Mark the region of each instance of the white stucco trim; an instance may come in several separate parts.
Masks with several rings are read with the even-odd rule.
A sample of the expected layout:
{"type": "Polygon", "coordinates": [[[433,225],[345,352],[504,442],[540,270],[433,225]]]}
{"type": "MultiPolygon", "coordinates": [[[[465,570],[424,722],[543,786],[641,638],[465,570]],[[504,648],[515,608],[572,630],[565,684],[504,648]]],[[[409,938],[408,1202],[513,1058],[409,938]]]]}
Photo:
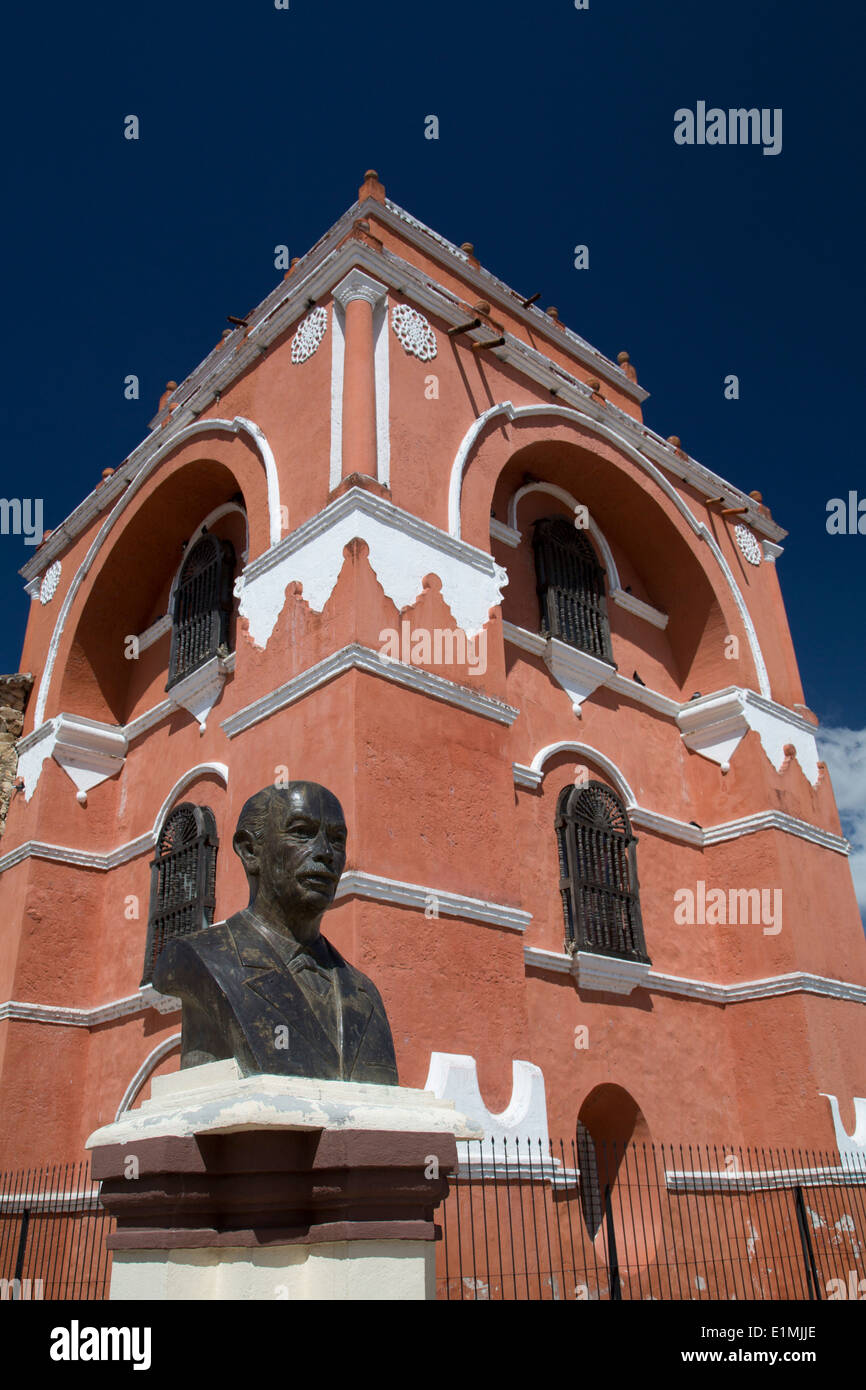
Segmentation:
{"type": "Polygon", "coordinates": [[[726,771],[743,737],[752,729],[758,733],[764,752],[778,773],[787,759],[783,748],[793,745],[797,760],[811,785],[816,787],[820,773],[818,752],[814,725],[787,708],[740,687],[729,687],[683,704],[676,717],[684,741],[691,750],[717,763],[726,771]]]}
{"type": "MultiPolygon", "coordinates": [[[[672,975],[650,968],[642,983],[637,986],[652,992],[674,995],[714,1004],[730,1004],[800,992],[866,1004],[866,986],[806,972],[792,972],[783,975],[727,984],[672,975]]],[[[524,966],[572,976],[578,981],[579,968],[575,958],[563,952],[555,952],[526,945],[524,949],[524,966]]],[[[596,987],[587,983],[587,988],[596,987]]]]}
{"type": "Polygon", "coordinates": [[[446,702],[469,712],[511,726],[520,711],[491,697],[417,667],[386,658],[366,647],[354,642],[339,650],[271,692],[228,717],[221,725],[229,738],[235,737],[262,720],[303,698],[322,685],[352,669],[361,670],[405,687],[417,693],[446,702]]]}
{"type": "Polygon", "coordinates": [[[131,995],[89,1008],[81,1008],[10,1000],[0,1004],[0,1022],[8,1019],[57,1026],[92,1028],[120,1018],[154,1009],[163,1014],[179,1011],[181,1005],[180,1000],[158,994],[146,985],[131,995]]]}
{"type": "Polygon", "coordinates": [[[176,782],[164,800],[154,822],[152,829],[108,851],[89,851],[38,841],[27,841],[0,858],[0,874],[31,857],[104,871],[109,871],[155,848],[165,818],[177,800],[190,785],[204,775],[215,774],[227,785],[229,773],[227,765],[216,762],[206,762],[187,770],[176,782]]]}
{"type": "MultiPolygon", "coordinates": [[[[734,576],[713,536],[706,526],[697,520],[688,505],[661,471],[642,449],[631,443],[625,432],[613,418],[603,422],[594,418],[584,410],[566,406],[537,404],[516,407],[511,400],[495,404],[479,415],[464,435],[452,465],[449,486],[449,531],[457,538],[461,538],[461,512],[462,484],[470,455],[483,431],[491,421],[501,416],[513,421],[539,416],[551,416],[573,422],[611,443],[654,480],[698,537],[705,541],[723,573],[743,622],[754,661],[761,693],[771,699],[771,692],[767,670],[754,625],[734,576]]],[[[669,467],[674,467],[674,450],[668,449],[673,456],[669,467]]]]}
{"type": "Polygon", "coordinates": [[[182,1038],[182,1032],[177,1032],[157,1045],[142,1063],[128,1084],[115,1115],[115,1123],[129,1109],[144,1084],[160,1062],[178,1048],[182,1038]]]}
{"type": "Polygon", "coordinates": [[[738,819],[702,828],[639,805],[625,776],[612,760],[589,745],[573,740],[562,740],[538,750],[529,766],[513,763],[514,784],[528,790],[537,790],[543,783],[546,763],[558,753],[568,752],[591,761],[603,770],[622,797],[632,824],[700,848],[706,847],[751,834],[777,830],[811,842],[847,857],[850,853],[850,844],[846,838],[777,809],[759,811],[738,819]]]}
{"type": "Polygon", "coordinates": [[[163,801],[154,821],[151,833],[155,844],[167,816],[176,802],[193,782],[206,775],[216,775],[227,787],[229,778],[229,767],[221,762],[205,762],[189,769],[179,777],[163,801]]]}
{"type": "Polygon", "coordinates": [[[172,617],[170,611],[158,619],[141,633],[137,635],[136,640],[139,652],[146,650],[163,636],[170,633],[172,629],[172,617]]]}
{"type": "MultiPolygon", "coordinates": [[[[480,1145],[472,1144],[473,1173],[479,1160],[493,1161],[495,1154],[495,1145],[503,1142],[540,1145],[541,1158],[549,1163],[549,1135],[544,1077],[541,1068],[524,1060],[512,1060],[512,1093],[505,1111],[496,1113],[490,1112],[483,1100],[478,1079],[476,1059],[471,1055],[434,1052],[431,1056],[424,1091],[430,1091],[440,1099],[452,1101],[458,1111],[484,1130],[484,1142],[480,1145]]],[[[470,1146],[461,1144],[459,1150],[470,1146]]]]}
{"type": "Polygon", "coordinates": [[[574,712],[580,715],[580,704],[600,687],[605,687],[676,721],[687,748],[717,763],[725,773],[743,737],[751,728],[758,732],[764,752],[778,773],[786,760],[785,747],[791,745],[806,777],[814,787],[821,772],[814,724],[797,713],[750,690],[733,686],[681,703],[623,675],[613,667],[568,646],[503,621],[504,640],[545,661],[554,677],[573,699],[574,712]]]}
{"type": "Polygon", "coordinates": [[[337,899],[352,895],[420,910],[435,909],[436,915],[452,916],[520,932],[525,931],[532,919],[532,913],[491,901],[481,900],[439,888],[427,887],[357,870],[351,869],[343,873],[336,894],[337,899]]]}
{"type": "Polygon", "coordinates": [[[819,1093],[824,1098],[828,1099],[830,1106],[838,1148],[842,1159],[843,1168],[859,1172],[866,1181],[866,1097],[853,1097],[855,1116],[854,1134],[849,1135],[842,1121],[838,1098],[835,1094],[819,1093]]]}
{"type": "Polygon", "coordinates": [[[234,589],[240,597],[239,615],[247,620],[251,639],[257,646],[266,647],[285,603],[288,586],[294,582],[302,583],[304,600],[315,612],[321,612],[333,592],[344,563],[343,548],[357,537],[365,541],[369,549],[369,562],[381,586],[398,610],[412,605],[423,590],[423,579],[431,572],[441,578],[442,596],[458,624],[471,638],[488,623],[490,610],[498,605],[509,577],[488,552],[455,540],[445,532],[363,489],[354,486],[245,568],[234,589]]]}
{"type": "Polygon", "coordinates": [[[196,421],[170,434],[163,444],[147,457],[120,496],[102,525],[73,577],[60,609],[50,641],[35,706],[35,724],[43,723],[56,658],[66,621],[80,587],[110,531],[152,472],[164,458],[192,438],[213,432],[246,433],[253,441],[265,470],[268,500],[270,546],[278,545],[281,533],[279,482],[274,457],[267,439],[259,426],[245,418],[238,416],[231,420],[208,418],[196,421]]]}
{"type": "Polygon", "coordinates": [[[336,300],[332,308],[331,362],[330,409],[330,430],[329,491],[333,491],[340,483],[342,476],[342,411],[344,364],[345,354],[344,311],[336,300]]]}
{"type": "Polygon", "coordinates": [[[531,772],[537,776],[536,787],[543,780],[545,764],[553,757],[562,752],[573,752],[578,758],[582,756],[597,764],[607,775],[628,806],[637,805],[633,791],[623,773],[611,759],[585,743],[573,740],[561,740],[541,748],[535,755],[529,769],[521,769],[522,773],[531,772]]]}

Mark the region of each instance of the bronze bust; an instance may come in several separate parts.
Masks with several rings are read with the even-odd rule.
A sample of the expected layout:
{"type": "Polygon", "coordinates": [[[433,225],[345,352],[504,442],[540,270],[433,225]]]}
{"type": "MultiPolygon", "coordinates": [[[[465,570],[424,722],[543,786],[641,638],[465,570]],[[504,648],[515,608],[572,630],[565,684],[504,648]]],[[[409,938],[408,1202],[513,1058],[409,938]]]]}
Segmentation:
{"type": "Polygon", "coordinates": [[[180,997],[183,1004],[181,1058],[182,1069],[235,1056],[246,1071],[397,1085],[398,1080],[392,1036],[381,997],[370,980],[346,961],[320,933],[320,920],[333,901],[346,858],[346,827],[341,804],[331,792],[316,783],[294,782],[283,788],[269,786],[251,797],[242,808],[232,844],[244,865],[250,888],[249,906],[221,923],[169,941],[156,962],[152,984],[161,993],[180,997]]]}

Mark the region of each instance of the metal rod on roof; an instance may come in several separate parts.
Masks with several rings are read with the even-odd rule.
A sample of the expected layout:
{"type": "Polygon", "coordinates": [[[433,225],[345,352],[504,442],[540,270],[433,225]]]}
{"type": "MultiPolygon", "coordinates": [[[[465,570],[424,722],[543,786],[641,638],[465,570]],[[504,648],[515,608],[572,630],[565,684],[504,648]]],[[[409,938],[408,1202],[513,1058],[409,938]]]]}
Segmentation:
{"type": "Polygon", "coordinates": [[[471,321],[465,324],[453,327],[447,330],[448,336],[454,337],[473,330],[482,325],[482,320],[476,317],[471,321]]]}
{"type": "Polygon", "coordinates": [[[523,300],[523,308],[531,307],[530,306],[540,299],[542,291],[539,291],[523,300]]]}
{"type": "Polygon", "coordinates": [[[479,351],[504,345],[505,341],[505,336],[500,337],[482,342],[474,342],[470,345],[473,351],[479,351]]]}

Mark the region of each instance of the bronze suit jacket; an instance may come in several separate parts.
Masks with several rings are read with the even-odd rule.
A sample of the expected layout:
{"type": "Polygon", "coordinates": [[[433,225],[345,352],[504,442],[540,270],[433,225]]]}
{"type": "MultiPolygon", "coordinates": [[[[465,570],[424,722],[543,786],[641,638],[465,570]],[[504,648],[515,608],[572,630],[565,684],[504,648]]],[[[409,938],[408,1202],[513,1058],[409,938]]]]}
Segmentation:
{"type": "Polygon", "coordinates": [[[323,968],[308,973],[298,969],[310,960],[306,952],[298,952],[294,961],[286,962],[246,909],[221,924],[170,940],[154,965],[153,986],[161,993],[182,998],[182,1068],[236,1056],[246,1071],[397,1085],[398,1080],[392,1036],[382,1000],[372,981],[352,966],[322,936],[314,953],[323,968]]]}

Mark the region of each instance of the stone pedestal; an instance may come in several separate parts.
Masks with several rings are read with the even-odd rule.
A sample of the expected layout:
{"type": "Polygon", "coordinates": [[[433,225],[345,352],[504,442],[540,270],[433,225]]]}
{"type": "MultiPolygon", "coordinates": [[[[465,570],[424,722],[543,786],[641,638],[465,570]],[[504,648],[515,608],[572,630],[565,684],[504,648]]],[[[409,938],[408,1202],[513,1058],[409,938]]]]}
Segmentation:
{"type": "Polygon", "coordinates": [[[151,1100],[89,1137],[93,1176],[102,1181],[101,1200],[118,1225],[108,1244],[113,1252],[111,1299],[419,1299],[435,1297],[434,1212],[448,1191],[448,1176],[457,1166],[456,1139],[479,1138],[482,1132],[457,1112],[453,1104],[422,1090],[268,1075],[244,1076],[235,1060],[190,1069],[153,1081],[151,1100]]]}

